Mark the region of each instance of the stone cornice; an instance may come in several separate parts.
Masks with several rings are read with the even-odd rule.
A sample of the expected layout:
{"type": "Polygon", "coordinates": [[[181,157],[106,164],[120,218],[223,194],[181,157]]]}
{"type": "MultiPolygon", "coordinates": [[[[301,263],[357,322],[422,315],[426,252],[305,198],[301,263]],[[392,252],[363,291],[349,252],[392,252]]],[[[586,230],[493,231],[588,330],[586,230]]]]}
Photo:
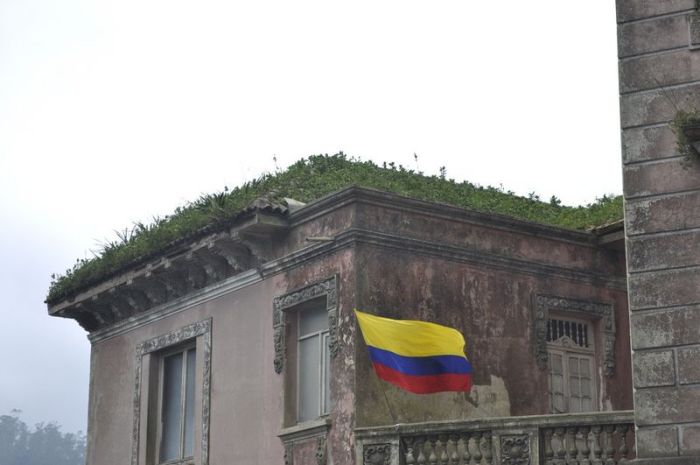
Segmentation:
{"type": "Polygon", "coordinates": [[[426,202],[370,189],[351,187],[292,211],[286,217],[260,212],[241,217],[241,221],[226,231],[217,232],[180,246],[153,260],[96,285],[75,296],[50,306],[49,313],[53,315],[74,318],[88,331],[97,335],[109,334],[112,328],[132,327],[157,315],[168,313],[165,309],[180,308],[183,300],[199,299],[214,289],[227,288],[221,283],[236,282],[239,275],[246,281],[250,280],[250,270],[262,276],[277,273],[342,248],[362,244],[399,249],[482,266],[603,285],[621,289],[626,289],[625,277],[612,277],[593,271],[564,267],[424,240],[354,228],[340,232],[328,242],[318,243],[295,251],[283,257],[275,257],[269,251],[271,242],[285,240],[283,235],[288,230],[350,204],[367,204],[466,223],[588,247],[599,247],[597,234],[566,230],[511,218],[500,215],[467,210],[442,204],[426,202]]]}
{"type": "Polygon", "coordinates": [[[538,275],[588,283],[595,283],[622,290],[626,289],[626,278],[622,276],[618,277],[596,272],[513,258],[508,256],[485,252],[394,235],[356,229],[345,232],[336,237],[337,241],[348,240],[369,245],[393,248],[481,266],[521,273],[538,275]]]}
{"type": "Polygon", "coordinates": [[[243,222],[226,231],[214,233],[187,244],[183,244],[160,257],[142,265],[99,283],[71,298],[49,306],[50,315],[74,318],[86,331],[93,332],[132,318],[148,310],[174,301],[249,270],[258,270],[270,257],[264,243],[288,227],[285,218],[262,212],[245,218],[243,222]]]}
{"type": "Polygon", "coordinates": [[[483,430],[498,428],[521,428],[530,426],[553,427],[573,425],[590,425],[601,424],[628,423],[634,422],[634,411],[611,411],[609,412],[595,412],[570,414],[542,415],[466,420],[453,420],[413,423],[401,423],[389,426],[365,427],[357,427],[354,431],[356,438],[366,438],[383,437],[396,434],[424,434],[429,431],[438,430],[442,432],[483,430]]]}
{"type": "Polygon", "coordinates": [[[259,269],[247,271],[196,291],[177,300],[160,305],[145,312],[96,331],[89,336],[93,343],[115,336],[147,323],[155,321],[247,286],[260,282],[264,278],[299,266],[311,260],[321,258],[357,245],[364,245],[393,248],[434,257],[514,272],[600,285],[615,289],[626,290],[626,278],[613,276],[521,260],[423,241],[392,235],[357,229],[351,229],[340,234],[331,241],[310,246],[281,258],[263,264],[259,269]]]}
{"type": "Polygon", "coordinates": [[[467,223],[493,229],[540,237],[557,241],[592,247],[598,247],[598,235],[591,232],[572,230],[515,218],[501,214],[467,209],[442,203],[425,201],[365,187],[351,186],[309,203],[289,215],[290,227],[294,227],[324,215],[330,211],[354,203],[361,203],[426,215],[442,219],[467,223]]]}
{"type": "Polygon", "coordinates": [[[153,308],[143,313],[93,332],[89,334],[88,338],[93,343],[99,342],[127,332],[135,328],[154,322],[217,298],[221,296],[238,290],[261,281],[262,277],[257,271],[251,270],[232,277],[223,281],[196,291],[184,297],[153,308]]]}

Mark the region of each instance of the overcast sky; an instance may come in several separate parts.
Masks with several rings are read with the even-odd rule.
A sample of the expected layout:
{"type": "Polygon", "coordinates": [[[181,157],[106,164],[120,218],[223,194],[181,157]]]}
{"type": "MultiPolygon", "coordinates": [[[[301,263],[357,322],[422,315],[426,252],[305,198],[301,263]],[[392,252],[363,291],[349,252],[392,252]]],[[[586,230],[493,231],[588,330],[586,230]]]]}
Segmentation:
{"type": "Polygon", "coordinates": [[[114,236],[114,231],[168,212],[203,193],[239,184],[275,169],[274,156],[280,169],[309,154],[339,152],[377,161],[391,161],[435,175],[443,164],[449,177],[510,189],[522,195],[535,191],[546,199],[555,194],[568,204],[589,203],[605,193],[621,193],[621,179],[614,2],[516,1],[304,1],[197,2],[144,0],[0,0],[0,292],[0,361],[0,416],[17,407],[27,423],[55,420],[69,432],[86,429],[89,343],[76,322],[48,317],[43,302],[52,273],[61,272],[114,236]]]}

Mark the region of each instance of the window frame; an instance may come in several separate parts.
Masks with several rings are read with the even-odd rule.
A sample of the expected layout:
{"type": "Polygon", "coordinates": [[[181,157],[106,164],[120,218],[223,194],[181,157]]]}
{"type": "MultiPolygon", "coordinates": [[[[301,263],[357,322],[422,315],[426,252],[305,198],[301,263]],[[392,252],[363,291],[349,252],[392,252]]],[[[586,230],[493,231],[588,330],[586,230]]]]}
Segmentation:
{"type": "Polygon", "coordinates": [[[190,465],[196,462],[200,465],[209,465],[210,389],[211,383],[211,337],[212,319],[208,318],[138,343],[135,350],[133,420],[131,465],[190,465]],[[166,462],[160,462],[160,434],[162,378],[161,369],[163,355],[189,346],[190,343],[196,349],[195,353],[194,432],[193,456],[166,462]]]}
{"type": "Polygon", "coordinates": [[[333,408],[332,399],[332,384],[334,365],[333,361],[340,351],[340,343],[338,319],[338,289],[339,279],[338,274],[277,296],[273,300],[273,316],[274,372],[283,376],[284,391],[283,396],[284,413],[282,428],[288,428],[303,424],[310,426],[314,421],[302,422],[298,420],[297,380],[298,376],[297,370],[298,318],[295,314],[317,299],[325,298],[325,307],[328,317],[329,388],[328,393],[330,402],[326,413],[318,418],[315,422],[326,421],[333,408]]]}
{"type": "Polygon", "coordinates": [[[591,408],[588,412],[601,411],[598,402],[598,383],[597,377],[598,359],[597,340],[594,322],[564,314],[556,314],[549,315],[548,321],[553,319],[586,325],[588,347],[579,346],[571,337],[564,335],[553,341],[547,341],[547,372],[548,392],[549,414],[585,413],[585,411],[571,412],[571,381],[570,356],[576,356],[580,358],[585,358],[589,361],[590,377],[591,383],[590,388],[591,408]],[[558,412],[554,411],[554,406],[552,381],[553,359],[552,355],[560,355],[562,360],[562,392],[566,411],[558,412]]]}
{"type": "Polygon", "coordinates": [[[594,301],[573,299],[559,296],[542,294],[533,294],[533,322],[532,326],[535,355],[537,364],[541,370],[546,370],[548,365],[547,344],[546,338],[547,328],[547,321],[550,317],[550,313],[560,315],[566,315],[576,318],[583,318],[592,323],[597,341],[598,346],[596,352],[598,358],[602,359],[603,376],[610,378],[615,374],[616,356],[615,352],[616,340],[616,313],[614,304],[594,301]]]}
{"type": "MultiPolygon", "coordinates": [[[[188,353],[193,350],[195,351],[194,373],[196,385],[197,365],[196,359],[197,355],[197,349],[196,340],[192,339],[181,344],[168,347],[154,354],[158,359],[158,392],[156,422],[156,437],[154,463],[158,465],[163,465],[183,463],[189,463],[194,461],[194,430],[193,434],[192,455],[185,456],[185,428],[187,404],[186,393],[186,381],[189,368],[187,360],[188,353]],[[164,417],[165,369],[165,358],[181,353],[183,355],[181,363],[183,368],[180,383],[180,393],[181,397],[180,406],[179,458],[175,459],[165,460],[161,459],[163,443],[164,417]]],[[[192,400],[193,416],[196,393],[192,400]]]]}
{"type": "Polygon", "coordinates": [[[319,330],[302,335],[301,332],[301,321],[303,314],[316,309],[311,306],[303,306],[305,307],[294,311],[296,322],[296,343],[295,347],[296,353],[296,390],[296,417],[297,423],[302,423],[308,421],[312,421],[329,415],[330,411],[330,387],[326,388],[330,381],[331,375],[330,370],[330,366],[326,367],[326,356],[328,356],[328,362],[330,362],[330,348],[328,342],[330,339],[330,329],[328,324],[323,330],[319,330]],[[300,351],[301,341],[310,339],[313,338],[318,338],[319,369],[318,384],[319,392],[317,410],[317,414],[315,418],[301,419],[301,410],[302,412],[300,383],[301,375],[301,358],[300,351]],[[328,409],[326,409],[326,400],[328,400],[328,409]]]}

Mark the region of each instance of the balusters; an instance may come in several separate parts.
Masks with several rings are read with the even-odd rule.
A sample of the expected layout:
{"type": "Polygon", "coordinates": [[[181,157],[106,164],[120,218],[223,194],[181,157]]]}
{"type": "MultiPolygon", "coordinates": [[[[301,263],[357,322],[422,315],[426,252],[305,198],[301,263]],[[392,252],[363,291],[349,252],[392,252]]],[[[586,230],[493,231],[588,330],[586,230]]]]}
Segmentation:
{"type": "Polygon", "coordinates": [[[601,455],[602,451],[600,440],[602,427],[597,425],[592,427],[593,445],[592,449],[593,455],[593,460],[592,465],[602,465],[603,463],[601,459],[601,455]]]}
{"type": "Polygon", "coordinates": [[[543,432],[544,440],[544,447],[545,465],[554,465],[554,461],[553,459],[554,455],[554,451],[552,447],[552,439],[554,431],[550,428],[546,428],[543,432]]]}
{"type": "Polygon", "coordinates": [[[491,432],[483,432],[482,438],[480,442],[480,448],[485,464],[490,465],[492,464],[493,451],[492,446],[491,432]]]}
{"type": "Polygon", "coordinates": [[[424,451],[424,443],[422,439],[423,438],[417,438],[416,443],[418,454],[416,458],[416,464],[419,465],[424,465],[428,462],[427,461],[424,451]]]}
{"type": "Polygon", "coordinates": [[[493,465],[494,459],[492,434],[489,430],[485,432],[467,432],[456,434],[444,434],[429,436],[403,437],[402,441],[404,450],[403,455],[405,465],[493,465]]]}
{"type": "Polygon", "coordinates": [[[613,443],[613,438],[612,434],[614,430],[614,425],[605,425],[603,428],[603,432],[604,444],[602,458],[604,465],[615,465],[613,456],[614,452],[613,443]]]}
{"type": "Polygon", "coordinates": [[[554,430],[554,437],[556,437],[558,443],[558,447],[555,453],[556,453],[555,465],[566,465],[565,455],[566,457],[565,438],[565,432],[564,428],[559,427],[554,430]]]}
{"type": "Polygon", "coordinates": [[[463,464],[467,465],[471,463],[471,456],[469,447],[470,439],[470,434],[465,432],[462,436],[463,448],[463,457],[462,455],[463,460],[463,464]]]}
{"type": "Polygon", "coordinates": [[[620,458],[619,463],[623,463],[627,461],[628,445],[627,447],[626,437],[628,429],[628,425],[617,425],[616,430],[619,434],[620,440],[620,445],[618,451],[620,458]]]}
{"type": "Polygon", "coordinates": [[[474,452],[472,456],[476,464],[481,464],[482,454],[480,450],[480,441],[482,434],[481,432],[476,432],[471,434],[474,439],[475,445],[474,452]]]}
{"type": "Polygon", "coordinates": [[[436,465],[437,461],[436,446],[435,442],[431,439],[427,437],[426,442],[429,445],[430,451],[429,455],[428,460],[429,465],[436,465]]]}
{"type": "Polygon", "coordinates": [[[436,448],[438,451],[436,455],[438,455],[438,463],[441,465],[447,465],[448,463],[447,444],[447,440],[445,436],[441,434],[436,442],[436,448]]]}
{"type": "Polygon", "coordinates": [[[449,455],[449,460],[448,465],[455,465],[459,464],[458,443],[459,439],[457,435],[453,434],[449,436],[448,445],[450,450],[449,455]]]}
{"type": "Polygon", "coordinates": [[[579,427],[579,432],[582,438],[582,442],[580,443],[578,461],[580,465],[591,465],[590,458],[589,437],[590,428],[585,426],[579,427]]]}
{"type": "Polygon", "coordinates": [[[566,465],[578,465],[576,458],[577,457],[576,436],[576,429],[573,427],[568,427],[566,430],[566,440],[568,447],[566,465]]]}
{"type": "Polygon", "coordinates": [[[415,465],[416,461],[414,454],[414,447],[416,443],[415,438],[409,438],[404,438],[404,446],[406,451],[405,456],[405,461],[406,465],[415,465]]]}
{"type": "MultiPolygon", "coordinates": [[[[568,423],[554,422],[550,420],[539,428],[539,447],[541,465],[626,465],[633,456],[634,438],[631,432],[631,422],[621,423],[592,423],[588,417],[582,417],[582,424],[577,425],[575,421],[568,423]],[[548,422],[552,426],[545,426],[548,422]]],[[[494,465],[497,461],[495,453],[500,446],[501,440],[495,441],[494,437],[506,436],[514,434],[504,428],[502,432],[498,430],[466,431],[451,431],[445,430],[432,430],[429,435],[406,436],[400,437],[402,448],[401,462],[405,465],[494,465]]]]}

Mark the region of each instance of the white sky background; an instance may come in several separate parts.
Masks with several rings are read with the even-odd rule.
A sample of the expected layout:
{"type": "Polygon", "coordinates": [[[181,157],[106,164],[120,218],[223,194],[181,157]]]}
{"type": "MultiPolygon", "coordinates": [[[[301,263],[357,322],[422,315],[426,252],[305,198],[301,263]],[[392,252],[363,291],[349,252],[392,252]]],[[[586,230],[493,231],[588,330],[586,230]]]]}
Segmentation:
{"type": "Polygon", "coordinates": [[[567,204],[587,203],[606,193],[621,193],[615,11],[613,1],[569,2],[558,0],[516,1],[363,1],[227,2],[51,0],[0,0],[0,327],[0,416],[17,407],[27,423],[55,420],[68,432],[86,428],[89,345],[84,333],[74,321],[48,317],[43,302],[52,273],[64,270],[134,221],[147,221],[207,192],[218,191],[275,170],[274,154],[281,169],[308,154],[343,152],[379,163],[392,161],[416,169],[433,174],[446,165],[448,177],[510,189],[523,196],[535,190],[544,200],[555,194],[567,204]]]}

